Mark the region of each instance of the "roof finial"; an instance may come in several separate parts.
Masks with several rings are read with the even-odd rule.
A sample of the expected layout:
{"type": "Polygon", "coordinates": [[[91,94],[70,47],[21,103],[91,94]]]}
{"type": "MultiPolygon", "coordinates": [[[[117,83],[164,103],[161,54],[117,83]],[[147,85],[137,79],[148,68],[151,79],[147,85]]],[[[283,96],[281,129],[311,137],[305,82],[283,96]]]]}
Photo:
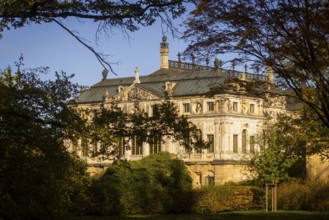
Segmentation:
{"type": "Polygon", "coordinates": [[[235,60],[232,60],[232,68],[234,72],[235,70],[235,65],[236,67],[235,60]]]}
{"type": "Polygon", "coordinates": [[[105,69],[102,71],[102,76],[103,76],[102,80],[106,80],[107,79],[108,71],[109,70],[105,69]]]}
{"type": "Polygon", "coordinates": [[[241,80],[246,80],[246,76],[248,67],[246,63],[245,66],[245,70],[242,74],[241,76],[241,80]]]}
{"type": "Polygon", "coordinates": [[[260,69],[259,66],[256,66],[256,74],[259,74],[260,69]]]}
{"type": "Polygon", "coordinates": [[[133,83],[140,83],[139,76],[139,71],[138,67],[136,67],[135,72],[135,79],[133,83]]]}
{"type": "Polygon", "coordinates": [[[165,43],[166,43],[167,39],[167,37],[165,36],[162,37],[162,42],[165,43]]]}
{"type": "Polygon", "coordinates": [[[192,63],[194,66],[195,62],[195,58],[194,54],[191,54],[192,63]]]}
{"type": "Polygon", "coordinates": [[[216,57],[214,63],[215,69],[217,69],[221,68],[221,61],[217,58],[216,57]]]}
{"type": "Polygon", "coordinates": [[[178,56],[178,62],[181,62],[181,53],[179,52],[177,56],[178,56]]]}

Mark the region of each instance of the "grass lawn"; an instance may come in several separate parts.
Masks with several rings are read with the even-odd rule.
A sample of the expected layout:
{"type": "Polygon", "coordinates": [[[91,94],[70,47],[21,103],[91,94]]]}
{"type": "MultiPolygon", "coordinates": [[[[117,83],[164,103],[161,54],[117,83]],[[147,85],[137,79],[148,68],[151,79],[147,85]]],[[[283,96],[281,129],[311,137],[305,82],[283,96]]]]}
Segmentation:
{"type": "Polygon", "coordinates": [[[329,212],[316,212],[294,211],[279,211],[274,213],[270,212],[258,211],[245,211],[243,212],[234,212],[215,214],[211,215],[205,214],[198,214],[194,215],[190,214],[170,215],[145,215],[123,216],[119,216],[97,217],[83,217],[71,218],[68,220],[137,220],[141,219],[148,220],[208,220],[212,220],[216,219],[223,220],[229,219],[230,220],[253,220],[257,219],[262,220],[329,220],[329,212]]]}

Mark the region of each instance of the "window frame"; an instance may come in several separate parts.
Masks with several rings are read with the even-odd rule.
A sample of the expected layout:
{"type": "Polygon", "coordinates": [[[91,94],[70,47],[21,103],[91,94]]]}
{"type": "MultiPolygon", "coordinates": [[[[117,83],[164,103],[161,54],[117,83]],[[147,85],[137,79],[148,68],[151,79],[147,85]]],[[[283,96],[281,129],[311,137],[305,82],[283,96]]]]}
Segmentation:
{"type": "Polygon", "coordinates": [[[162,148],[162,139],[161,135],[159,135],[155,134],[151,139],[149,143],[149,154],[155,154],[161,152],[162,148]]]}
{"type": "Polygon", "coordinates": [[[212,101],[208,101],[207,104],[207,109],[209,112],[213,112],[215,109],[215,103],[212,101]]]}
{"type": "Polygon", "coordinates": [[[211,141],[209,140],[212,139],[209,147],[207,152],[210,153],[214,153],[214,137],[215,139],[214,134],[207,134],[207,142],[211,141]]]}
{"type": "Polygon", "coordinates": [[[205,181],[206,185],[210,186],[214,186],[215,184],[215,177],[213,176],[208,175],[206,176],[205,177],[205,181]]]}
{"type": "Polygon", "coordinates": [[[234,112],[238,112],[238,102],[235,102],[234,100],[232,110],[234,112]]]}
{"type": "Polygon", "coordinates": [[[183,112],[186,113],[190,113],[191,112],[191,108],[190,103],[183,103],[183,112]]]}
{"type": "Polygon", "coordinates": [[[238,153],[238,134],[234,134],[233,137],[233,153],[238,153]]]}
{"type": "Polygon", "coordinates": [[[255,104],[251,103],[249,107],[249,112],[252,114],[256,113],[255,112],[255,104]]]}
{"type": "Polygon", "coordinates": [[[81,141],[81,151],[82,151],[81,153],[82,157],[88,157],[89,155],[89,143],[87,139],[83,138],[81,141]]]}
{"type": "Polygon", "coordinates": [[[143,155],[143,143],[140,139],[140,137],[139,137],[135,135],[135,136],[132,137],[132,155],[143,155]]]}

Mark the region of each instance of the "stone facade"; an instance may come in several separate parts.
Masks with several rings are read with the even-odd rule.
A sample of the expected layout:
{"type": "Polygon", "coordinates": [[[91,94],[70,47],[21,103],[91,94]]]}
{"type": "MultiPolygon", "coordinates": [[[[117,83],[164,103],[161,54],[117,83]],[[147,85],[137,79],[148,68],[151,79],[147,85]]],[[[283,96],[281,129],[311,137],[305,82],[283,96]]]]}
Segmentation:
{"type": "MultiPolygon", "coordinates": [[[[138,151],[124,150],[123,155],[128,160],[137,160],[157,151],[167,151],[176,155],[186,163],[194,180],[194,186],[213,184],[222,184],[226,182],[236,182],[246,179],[244,167],[242,161],[248,160],[251,154],[260,150],[256,140],[259,133],[263,130],[266,123],[274,121],[277,115],[286,112],[286,101],[284,97],[275,97],[263,92],[272,89],[273,74],[269,69],[267,75],[254,74],[232,70],[223,70],[218,59],[215,63],[215,67],[203,66],[177,61],[168,60],[169,47],[164,37],[160,47],[160,69],[147,76],[140,76],[137,67],[135,73],[135,77],[108,79],[103,75],[103,80],[82,92],[76,100],[79,108],[95,108],[101,104],[110,106],[114,101],[122,109],[128,112],[133,111],[133,107],[136,103],[148,114],[152,115],[152,105],[160,103],[165,100],[169,100],[177,105],[180,114],[185,115],[201,130],[203,139],[213,143],[211,147],[201,152],[188,152],[176,142],[171,141],[169,136],[161,146],[151,146],[144,144],[138,151]],[[250,92],[247,87],[251,85],[258,88],[258,93],[250,92]]],[[[74,149],[81,157],[86,159],[91,166],[100,167],[108,165],[112,161],[103,161],[96,158],[89,158],[84,155],[80,142],[78,148],[74,149]]],[[[134,144],[132,139],[130,145],[134,144]]]]}

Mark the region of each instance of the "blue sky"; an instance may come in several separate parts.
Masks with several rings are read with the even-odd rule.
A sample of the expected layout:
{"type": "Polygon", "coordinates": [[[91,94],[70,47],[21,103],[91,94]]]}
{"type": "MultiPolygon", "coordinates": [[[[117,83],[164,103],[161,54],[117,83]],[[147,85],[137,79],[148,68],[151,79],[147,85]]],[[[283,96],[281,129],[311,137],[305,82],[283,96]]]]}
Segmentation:
{"type": "MultiPolygon", "coordinates": [[[[0,40],[0,68],[2,70],[8,66],[14,67],[14,64],[23,53],[25,68],[45,67],[46,66],[50,68],[50,73],[45,78],[52,78],[55,71],[64,71],[68,74],[75,74],[73,82],[83,85],[89,86],[99,81],[102,77],[101,73],[103,68],[93,54],[63,29],[54,23],[44,24],[34,24],[18,29],[5,30],[2,34],[4,36],[0,40]]],[[[97,51],[110,56],[106,59],[111,62],[119,62],[112,66],[119,77],[133,76],[135,68],[138,66],[140,71],[140,75],[147,75],[159,69],[160,63],[160,54],[159,49],[163,31],[159,22],[150,27],[142,27],[137,32],[129,33],[130,40],[119,29],[115,29],[109,32],[108,35],[102,34],[97,44],[95,36],[97,25],[90,22],[80,21],[73,19],[63,21],[72,30],[77,31],[79,36],[86,40],[87,43],[94,47],[97,51]]],[[[187,44],[183,41],[173,37],[167,33],[170,50],[169,55],[170,59],[177,60],[177,54],[185,49],[187,44]]],[[[108,78],[117,77],[110,73],[108,78]]]]}

